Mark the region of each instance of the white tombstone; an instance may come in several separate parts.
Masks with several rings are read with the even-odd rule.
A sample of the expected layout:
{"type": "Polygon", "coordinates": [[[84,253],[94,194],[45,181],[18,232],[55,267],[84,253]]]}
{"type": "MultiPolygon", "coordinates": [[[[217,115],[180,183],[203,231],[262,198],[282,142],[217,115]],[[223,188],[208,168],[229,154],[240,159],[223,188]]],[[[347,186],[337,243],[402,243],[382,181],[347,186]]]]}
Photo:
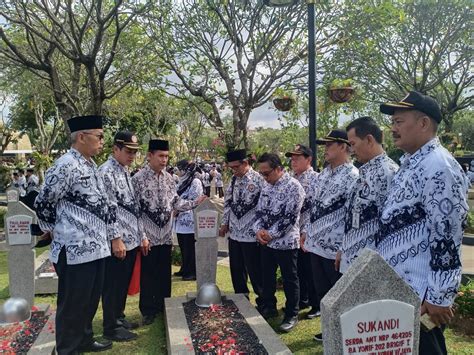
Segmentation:
{"type": "Polygon", "coordinates": [[[30,227],[32,223],[36,223],[36,213],[18,200],[18,190],[10,187],[7,191],[8,201],[7,212],[5,216],[5,225],[6,241],[9,248],[8,255],[9,277],[9,285],[10,297],[17,297],[25,299],[31,307],[34,303],[35,279],[35,250],[33,249],[36,242],[36,237],[32,236],[30,227]]]}
{"type": "Polygon", "coordinates": [[[194,210],[195,231],[196,241],[196,268],[197,290],[205,283],[216,283],[217,260],[218,246],[217,238],[220,221],[220,216],[212,202],[208,198],[194,210]]]}

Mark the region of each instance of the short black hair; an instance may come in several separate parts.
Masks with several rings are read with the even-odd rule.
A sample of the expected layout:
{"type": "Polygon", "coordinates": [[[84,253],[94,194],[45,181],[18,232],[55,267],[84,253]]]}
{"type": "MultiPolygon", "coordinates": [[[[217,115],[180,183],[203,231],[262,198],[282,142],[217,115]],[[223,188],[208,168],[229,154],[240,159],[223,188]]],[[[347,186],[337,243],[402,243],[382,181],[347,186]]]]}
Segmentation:
{"type": "Polygon", "coordinates": [[[18,173],[24,174],[24,169],[18,169],[18,173]]]}
{"type": "Polygon", "coordinates": [[[366,116],[355,119],[350,123],[346,128],[347,133],[348,131],[354,128],[356,136],[362,139],[366,137],[368,134],[372,135],[375,139],[377,143],[382,144],[383,140],[383,133],[379,126],[373,118],[366,116]]]}
{"type": "Polygon", "coordinates": [[[283,167],[283,165],[278,155],[274,153],[265,153],[260,156],[257,162],[259,163],[263,163],[267,162],[272,169],[275,169],[279,167],[283,167]]]}

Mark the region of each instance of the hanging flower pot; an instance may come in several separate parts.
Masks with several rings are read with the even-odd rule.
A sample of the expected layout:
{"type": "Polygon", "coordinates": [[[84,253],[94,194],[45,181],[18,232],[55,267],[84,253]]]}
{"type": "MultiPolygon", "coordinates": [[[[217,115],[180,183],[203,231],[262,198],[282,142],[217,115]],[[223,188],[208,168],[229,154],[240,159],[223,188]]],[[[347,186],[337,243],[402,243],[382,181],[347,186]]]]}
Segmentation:
{"type": "Polygon", "coordinates": [[[329,93],[330,99],[334,102],[339,103],[343,103],[348,101],[352,98],[355,91],[354,88],[350,87],[340,87],[336,88],[334,87],[329,89],[329,93]]]}
{"type": "Polygon", "coordinates": [[[273,103],[276,108],[280,111],[284,111],[285,112],[290,110],[293,106],[294,105],[295,101],[293,98],[289,97],[280,97],[282,98],[277,98],[273,99],[273,103]]]}

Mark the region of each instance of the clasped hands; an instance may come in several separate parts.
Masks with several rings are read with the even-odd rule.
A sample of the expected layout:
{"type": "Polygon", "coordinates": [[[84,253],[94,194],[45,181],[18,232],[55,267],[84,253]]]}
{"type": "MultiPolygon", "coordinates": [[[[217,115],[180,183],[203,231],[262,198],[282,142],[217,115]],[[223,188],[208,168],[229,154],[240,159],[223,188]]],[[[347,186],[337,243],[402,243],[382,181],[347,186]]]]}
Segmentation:
{"type": "Polygon", "coordinates": [[[258,242],[262,245],[267,245],[272,239],[272,238],[268,231],[263,229],[258,231],[257,230],[256,237],[258,242]]]}

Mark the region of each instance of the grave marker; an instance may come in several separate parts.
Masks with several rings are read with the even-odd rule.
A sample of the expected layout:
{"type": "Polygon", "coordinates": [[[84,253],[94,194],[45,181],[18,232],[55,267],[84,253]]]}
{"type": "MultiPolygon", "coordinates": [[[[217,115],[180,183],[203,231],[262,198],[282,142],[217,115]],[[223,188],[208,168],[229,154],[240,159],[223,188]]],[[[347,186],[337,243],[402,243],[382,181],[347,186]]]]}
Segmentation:
{"type": "Polygon", "coordinates": [[[214,204],[208,199],[207,199],[194,210],[195,231],[196,241],[196,268],[197,290],[205,283],[216,283],[217,260],[218,242],[217,242],[219,223],[220,225],[220,217],[214,204]]]}
{"type": "Polygon", "coordinates": [[[418,354],[418,350],[420,326],[420,311],[421,301],[416,294],[383,259],[380,255],[371,250],[365,250],[321,301],[322,323],[324,350],[324,354],[407,354],[418,354]]]}
{"type": "Polygon", "coordinates": [[[9,248],[8,254],[9,276],[9,285],[10,297],[18,297],[23,298],[29,303],[30,307],[34,305],[35,277],[35,251],[33,248],[36,242],[36,238],[32,236],[30,227],[32,223],[36,223],[36,213],[18,200],[19,193],[15,188],[7,190],[8,201],[7,212],[5,216],[5,225],[6,241],[9,248]]]}

